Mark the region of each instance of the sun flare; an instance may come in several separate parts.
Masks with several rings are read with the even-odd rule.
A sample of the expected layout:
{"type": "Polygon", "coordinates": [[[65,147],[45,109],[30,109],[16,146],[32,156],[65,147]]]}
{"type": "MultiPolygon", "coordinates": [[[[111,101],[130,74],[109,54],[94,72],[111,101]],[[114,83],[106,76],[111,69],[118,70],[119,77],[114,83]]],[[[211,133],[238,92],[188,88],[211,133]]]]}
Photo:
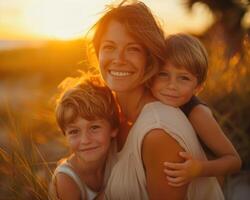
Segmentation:
{"type": "MultiPolygon", "coordinates": [[[[95,21],[100,17],[100,13],[105,9],[105,5],[114,3],[115,5],[121,1],[115,0],[16,0],[2,1],[0,0],[0,39],[28,40],[37,39],[56,39],[65,40],[83,37],[86,32],[95,21]]],[[[164,27],[168,33],[172,33],[184,31],[201,33],[203,31],[213,22],[212,15],[209,11],[209,9],[199,4],[193,7],[192,12],[187,12],[179,1],[165,0],[141,0],[147,4],[163,23],[164,27]]]]}
{"type": "Polygon", "coordinates": [[[26,27],[36,35],[41,36],[46,38],[61,39],[71,39],[79,37],[83,35],[90,26],[92,24],[93,24],[105,4],[105,0],[102,1],[98,0],[92,0],[90,4],[88,1],[78,0],[45,0],[41,1],[36,1],[29,5],[25,13],[26,23],[26,27]]]}

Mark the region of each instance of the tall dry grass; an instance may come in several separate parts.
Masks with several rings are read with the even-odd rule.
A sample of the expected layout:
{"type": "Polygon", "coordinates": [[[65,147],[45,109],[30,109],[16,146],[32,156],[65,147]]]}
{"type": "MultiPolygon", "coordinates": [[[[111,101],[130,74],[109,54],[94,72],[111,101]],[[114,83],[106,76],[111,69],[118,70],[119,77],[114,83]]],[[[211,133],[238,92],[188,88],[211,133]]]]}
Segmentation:
{"type": "Polygon", "coordinates": [[[22,107],[22,111],[16,112],[12,109],[10,105],[6,104],[5,109],[5,116],[4,120],[1,120],[1,131],[0,164],[0,199],[27,199],[25,200],[34,199],[48,199],[48,185],[53,169],[56,165],[56,161],[62,156],[66,154],[67,149],[59,132],[55,127],[54,120],[50,118],[54,113],[45,112],[46,108],[42,111],[34,107],[30,110],[25,106],[22,107]]]}
{"type": "Polygon", "coordinates": [[[228,137],[234,145],[240,154],[240,155],[243,160],[243,168],[250,170],[250,112],[249,114],[250,107],[250,70],[249,66],[250,62],[250,38],[245,36],[244,43],[243,52],[238,53],[228,60],[224,59],[224,53],[227,46],[223,43],[217,40],[204,41],[209,52],[210,66],[209,73],[204,91],[202,92],[201,97],[205,99],[211,107],[219,123],[222,127],[228,137]]]}

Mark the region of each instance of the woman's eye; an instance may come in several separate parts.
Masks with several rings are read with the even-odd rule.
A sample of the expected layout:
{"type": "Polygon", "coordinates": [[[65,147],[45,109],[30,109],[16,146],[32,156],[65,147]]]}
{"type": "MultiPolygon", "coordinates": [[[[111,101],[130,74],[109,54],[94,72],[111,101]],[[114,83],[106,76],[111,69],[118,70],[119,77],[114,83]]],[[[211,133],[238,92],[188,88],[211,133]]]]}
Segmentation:
{"type": "Polygon", "coordinates": [[[114,48],[114,46],[112,45],[105,45],[101,48],[104,50],[113,50],[114,48]]]}
{"type": "Polygon", "coordinates": [[[158,75],[160,77],[168,77],[170,75],[166,72],[159,72],[158,75]]]}
{"type": "Polygon", "coordinates": [[[136,46],[130,46],[132,47],[128,47],[129,52],[130,51],[137,52],[141,52],[141,48],[136,46]]]}

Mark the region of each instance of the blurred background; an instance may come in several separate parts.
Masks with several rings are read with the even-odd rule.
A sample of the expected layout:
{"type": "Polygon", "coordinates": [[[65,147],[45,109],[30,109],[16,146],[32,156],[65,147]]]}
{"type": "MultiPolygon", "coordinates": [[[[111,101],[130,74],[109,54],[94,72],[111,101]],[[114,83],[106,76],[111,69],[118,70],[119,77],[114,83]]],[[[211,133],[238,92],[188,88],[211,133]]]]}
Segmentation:
{"type": "MultiPolygon", "coordinates": [[[[0,0],[0,199],[47,199],[47,189],[51,174],[58,160],[67,154],[68,150],[63,137],[56,125],[54,116],[55,98],[58,91],[57,86],[66,76],[79,76],[78,70],[88,70],[87,47],[88,41],[84,36],[88,29],[98,18],[106,5],[113,2],[108,0],[7,0],[0,0]]],[[[200,38],[208,50],[210,61],[210,69],[206,86],[200,97],[208,103],[221,126],[238,151],[243,161],[243,167],[239,173],[226,177],[223,189],[227,200],[240,200],[248,199],[250,195],[250,37],[250,0],[146,0],[144,1],[159,19],[167,34],[181,32],[187,32],[200,38]]]]}

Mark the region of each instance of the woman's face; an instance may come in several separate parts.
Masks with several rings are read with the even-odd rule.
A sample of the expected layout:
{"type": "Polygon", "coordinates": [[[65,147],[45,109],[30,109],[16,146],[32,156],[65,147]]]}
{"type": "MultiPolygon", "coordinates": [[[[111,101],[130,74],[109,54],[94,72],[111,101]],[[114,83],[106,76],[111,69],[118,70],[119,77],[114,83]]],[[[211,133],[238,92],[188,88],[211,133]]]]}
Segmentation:
{"type": "Polygon", "coordinates": [[[126,92],[130,91],[139,87],[143,79],[146,65],[147,62],[146,51],[143,46],[130,35],[126,29],[120,22],[114,21],[110,21],[101,39],[100,47],[98,56],[100,69],[103,78],[110,89],[116,92],[126,92]]]}

